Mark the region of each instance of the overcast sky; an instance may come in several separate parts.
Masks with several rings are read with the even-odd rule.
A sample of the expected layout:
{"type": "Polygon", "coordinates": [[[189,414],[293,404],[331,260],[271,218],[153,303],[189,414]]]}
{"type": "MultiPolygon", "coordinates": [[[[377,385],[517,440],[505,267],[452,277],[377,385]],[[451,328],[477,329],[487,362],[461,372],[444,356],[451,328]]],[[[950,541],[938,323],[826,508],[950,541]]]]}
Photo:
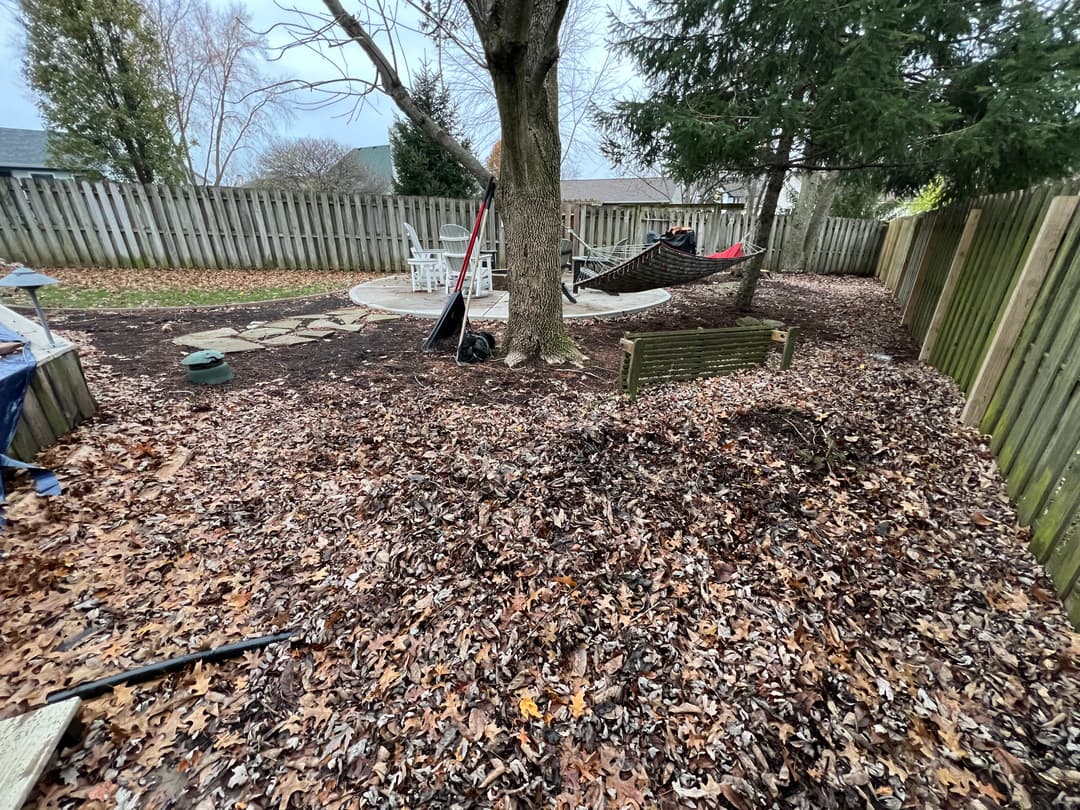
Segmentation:
{"type": "MultiPolygon", "coordinates": [[[[376,93],[366,97],[357,110],[351,102],[343,101],[321,109],[309,108],[322,97],[312,91],[300,90],[295,93],[296,114],[280,134],[290,137],[327,137],[358,148],[389,143],[388,131],[395,119],[396,108],[388,99],[376,93]]],[[[9,66],[7,84],[0,92],[0,126],[34,129],[44,129],[33,94],[22,75],[22,35],[17,16],[17,2],[0,0],[0,63],[9,66]]],[[[268,65],[267,70],[282,78],[316,81],[332,78],[336,71],[325,61],[327,56],[346,66],[350,75],[364,77],[372,76],[372,70],[358,47],[347,46],[333,49],[291,48],[280,52],[278,60],[268,65]]],[[[256,30],[267,31],[272,46],[283,46],[292,40],[290,34],[277,23],[302,21],[297,14],[270,2],[247,2],[256,30]]],[[[423,61],[436,62],[436,51],[430,40],[403,27],[397,34],[400,68],[415,71],[423,61]]],[[[593,144],[577,145],[573,153],[573,174],[580,177],[605,177],[619,174],[599,154],[593,144]]],[[[496,126],[480,127],[474,137],[474,148],[481,160],[485,160],[497,133],[496,126]]],[[[602,35],[597,35],[593,54],[589,58],[605,71],[602,35]]],[[[287,5],[318,12],[326,10],[318,0],[300,0],[287,5]]],[[[463,121],[476,112],[462,106],[459,113],[463,121]]],[[[606,23],[600,16],[596,21],[595,32],[606,28],[606,23]]],[[[227,0],[209,0],[215,5],[224,7],[232,4],[227,0]]],[[[347,9],[355,8],[355,3],[345,3],[347,9]]]]}

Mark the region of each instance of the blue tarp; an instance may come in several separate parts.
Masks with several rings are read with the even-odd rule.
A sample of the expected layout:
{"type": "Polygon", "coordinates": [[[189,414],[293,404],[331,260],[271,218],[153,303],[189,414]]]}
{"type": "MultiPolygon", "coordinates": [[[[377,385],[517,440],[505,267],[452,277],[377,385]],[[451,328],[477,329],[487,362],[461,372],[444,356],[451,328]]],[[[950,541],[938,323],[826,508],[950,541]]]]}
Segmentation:
{"type": "MultiPolygon", "coordinates": [[[[26,392],[36,371],[36,361],[24,337],[0,324],[0,342],[20,342],[24,344],[22,349],[0,358],[0,468],[12,468],[28,470],[34,481],[37,492],[43,495],[56,495],[60,493],[59,482],[54,474],[42,468],[13,459],[1,452],[9,447],[19,422],[26,392]]],[[[4,503],[4,490],[0,478],[0,504],[4,503]]]]}

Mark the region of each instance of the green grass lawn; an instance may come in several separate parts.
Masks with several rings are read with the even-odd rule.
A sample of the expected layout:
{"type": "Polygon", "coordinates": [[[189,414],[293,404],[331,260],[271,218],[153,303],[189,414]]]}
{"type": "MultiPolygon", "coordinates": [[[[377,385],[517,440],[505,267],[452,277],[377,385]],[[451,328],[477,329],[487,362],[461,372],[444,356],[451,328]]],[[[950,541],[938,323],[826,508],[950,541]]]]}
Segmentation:
{"type": "MultiPolygon", "coordinates": [[[[262,272],[115,270],[61,270],[47,273],[60,280],[61,284],[41,288],[37,293],[40,301],[45,308],[111,308],[192,307],[249,303],[344,291],[370,276],[354,273],[268,271],[262,272]]],[[[30,300],[24,291],[4,290],[0,294],[0,303],[13,306],[30,306],[30,300]]]]}

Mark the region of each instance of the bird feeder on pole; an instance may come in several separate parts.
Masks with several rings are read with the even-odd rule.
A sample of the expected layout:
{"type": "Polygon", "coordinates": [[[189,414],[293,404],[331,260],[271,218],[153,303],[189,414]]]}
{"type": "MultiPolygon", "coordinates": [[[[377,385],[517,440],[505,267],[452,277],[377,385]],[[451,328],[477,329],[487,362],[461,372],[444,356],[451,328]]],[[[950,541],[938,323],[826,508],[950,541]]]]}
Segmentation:
{"type": "Polygon", "coordinates": [[[12,272],[0,279],[0,287],[16,288],[25,290],[30,298],[45,334],[49,346],[53,348],[56,344],[48,325],[45,314],[37,298],[36,292],[38,288],[59,283],[58,280],[35,271],[23,265],[18,265],[12,272]]]}

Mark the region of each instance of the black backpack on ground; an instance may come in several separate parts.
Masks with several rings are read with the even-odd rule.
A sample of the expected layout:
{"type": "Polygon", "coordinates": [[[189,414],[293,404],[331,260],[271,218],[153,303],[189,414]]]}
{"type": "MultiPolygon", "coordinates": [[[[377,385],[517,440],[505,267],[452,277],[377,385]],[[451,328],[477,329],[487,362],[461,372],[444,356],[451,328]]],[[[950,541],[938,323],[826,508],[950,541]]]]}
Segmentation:
{"type": "Polygon", "coordinates": [[[495,337],[489,332],[475,332],[468,330],[464,335],[458,355],[458,363],[470,363],[483,362],[491,358],[495,349],[495,337]]]}

